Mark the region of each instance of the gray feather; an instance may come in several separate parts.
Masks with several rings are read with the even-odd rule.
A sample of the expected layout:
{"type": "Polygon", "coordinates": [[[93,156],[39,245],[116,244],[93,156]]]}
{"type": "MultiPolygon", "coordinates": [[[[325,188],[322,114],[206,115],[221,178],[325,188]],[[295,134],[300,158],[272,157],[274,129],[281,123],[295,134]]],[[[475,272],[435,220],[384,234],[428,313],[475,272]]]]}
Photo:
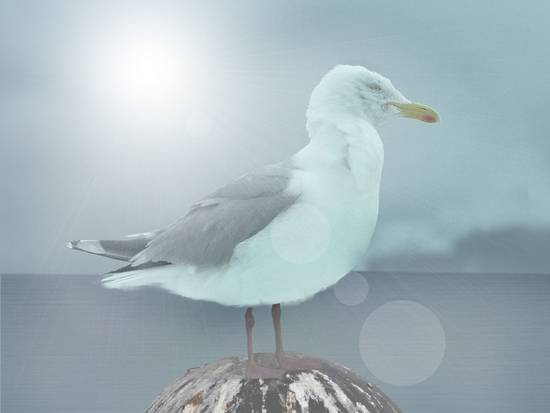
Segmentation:
{"type": "Polygon", "coordinates": [[[135,256],[131,261],[133,266],[141,265],[148,262],[164,262],[176,264],[189,264],[202,268],[222,265],[229,262],[237,245],[262,230],[278,215],[294,203],[299,196],[285,192],[291,175],[290,169],[273,166],[264,168],[260,173],[246,175],[216,191],[194,205],[185,216],[153,238],[144,250],[135,256]]]}
{"type": "Polygon", "coordinates": [[[123,261],[128,261],[137,254],[142,251],[158,232],[149,232],[151,233],[138,234],[130,236],[125,239],[115,240],[82,240],[70,241],[67,245],[67,247],[73,249],[93,254],[107,257],[123,261]]]}

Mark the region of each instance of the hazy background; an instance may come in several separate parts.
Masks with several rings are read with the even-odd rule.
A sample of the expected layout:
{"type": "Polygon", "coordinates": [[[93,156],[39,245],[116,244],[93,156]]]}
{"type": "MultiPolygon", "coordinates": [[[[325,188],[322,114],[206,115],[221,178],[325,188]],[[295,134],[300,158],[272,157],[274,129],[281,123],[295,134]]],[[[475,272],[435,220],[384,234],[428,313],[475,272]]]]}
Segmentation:
{"type": "MultiPolygon", "coordinates": [[[[329,290],[304,305],[286,310],[286,336],[290,347],[339,361],[376,380],[358,355],[361,324],[383,303],[409,299],[428,307],[439,319],[446,335],[445,356],[439,369],[425,382],[408,388],[381,384],[406,412],[545,412],[550,401],[548,338],[550,271],[550,143],[547,102],[550,95],[550,3],[546,1],[454,2],[426,1],[270,2],[13,1],[0,0],[0,253],[2,328],[2,412],[126,412],[143,410],[155,395],[187,368],[225,355],[244,353],[241,311],[189,301],[150,289],[130,294],[100,289],[97,276],[80,277],[73,274],[99,274],[119,264],[65,249],[68,239],[113,238],[161,227],[182,215],[191,203],[228,181],[263,164],[282,160],[306,144],[305,113],[309,95],[321,76],[338,63],[362,64],[387,76],[408,98],[436,107],[443,121],[438,126],[400,119],[380,129],[386,150],[379,224],[363,269],[379,272],[366,274],[370,287],[366,302],[353,306],[342,305],[329,290]],[[144,69],[150,83],[139,86],[144,69]],[[332,328],[337,339],[322,340],[332,328]]],[[[271,334],[266,309],[259,311],[259,349],[270,350],[271,334]]]]}
{"type": "MultiPolygon", "coordinates": [[[[550,357],[547,349],[550,339],[550,283],[547,275],[395,274],[368,273],[369,293],[366,300],[354,306],[343,305],[330,290],[299,306],[283,306],[283,328],[285,349],[305,352],[344,364],[380,386],[405,413],[518,413],[547,413],[550,402],[550,357]],[[407,339],[419,328],[425,331],[422,316],[397,334],[394,340],[387,340],[374,352],[379,355],[398,354],[386,370],[397,380],[396,370],[409,377],[416,372],[402,369],[401,363],[431,362],[432,352],[442,346],[446,353],[437,370],[415,386],[399,386],[382,382],[364,364],[360,352],[386,333],[379,328],[376,335],[361,337],[359,333],[368,316],[395,300],[411,300],[426,307],[436,315],[445,331],[446,342],[431,342],[431,333],[412,341],[407,339]],[[400,339],[411,344],[402,349],[400,339]]],[[[243,310],[183,299],[155,289],[137,291],[132,294],[100,288],[97,276],[6,276],[2,276],[2,413],[61,412],[120,413],[143,412],[160,392],[189,368],[230,355],[245,354],[243,310]]],[[[254,335],[257,351],[274,351],[270,309],[263,307],[255,310],[256,324],[254,335]]]]}
{"type": "MultiPolygon", "coordinates": [[[[4,1],[0,1],[0,167],[2,240],[0,271],[9,272],[96,272],[113,268],[108,261],[67,251],[64,244],[71,239],[111,238],[164,226],[184,213],[189,204],[231,179],[262,164],[283,160],[307,142],[304,113],[311,91],[324,73],[338,63],[361,64],[387,75],[408,98],[430,104],[439,110],[443,122],[436,126],[400,119],[381,128],[386,148],[386,163],[383,177],[380,224],[370,254],[377,262],[391,254],[453,254],[461,240],[476,239],[476,251],[491,250],[491,259],[481,266],[470,262],[466,270],[502,271],[500,260],[514,257],[515,267],[538,272],[550,269],[549,254],[532,255],[527,244],[538,244],[540,232],[550,229],[550,144],[546,105],[550,91],[550,4],[545,1],[533,2],[502,1],[497,4],[474,1],[233,2],[223,5],[214,2],[4,1]],[[147,54],[155,47],[171,67],[151,66],[166,81],[164,94],[152,96],[129,90],[128,79],[141,68],[131,59],[143,44],[147,54]],[[516,230],[525,238],[516,243],[516,230]]],[[[408,269],[424,269],[422,262],[409,262],[408,269]]],[[[442,260],[434,270],[448,269],[442,260]]],[[[387,262],[380,269],[393,269],[387,262]]]]}

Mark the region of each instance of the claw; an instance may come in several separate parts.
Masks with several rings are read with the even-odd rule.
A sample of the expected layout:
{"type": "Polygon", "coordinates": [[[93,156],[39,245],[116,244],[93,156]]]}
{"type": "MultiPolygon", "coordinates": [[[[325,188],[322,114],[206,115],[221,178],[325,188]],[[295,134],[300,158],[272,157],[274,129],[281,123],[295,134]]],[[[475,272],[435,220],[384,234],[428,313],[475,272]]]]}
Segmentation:
{"type": "Polygon", "coordinates": [[[286,371],[303,370],[320,369],[322,364],[314,360],[309,359],[305,359],[284,353],[280,353],[275,355],[280,369],[286,371]]]}
{"type": "Polygon", "coordinates": [[[255,363],[248,362],[246,369],[246,376],[248,379],[267,378],[279,378],[283,376],[285,372],[283,369],[273,368],[261,366],[255,363]]]}

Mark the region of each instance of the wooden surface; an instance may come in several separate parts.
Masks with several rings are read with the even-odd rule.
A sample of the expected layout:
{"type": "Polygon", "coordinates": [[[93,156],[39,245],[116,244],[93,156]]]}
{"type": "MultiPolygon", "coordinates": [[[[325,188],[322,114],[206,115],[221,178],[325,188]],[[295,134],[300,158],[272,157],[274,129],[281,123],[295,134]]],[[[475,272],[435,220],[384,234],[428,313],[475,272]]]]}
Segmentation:
{"type": "MultiPolygon", "coordinates": [[[[186,374],[165,389],[152,404],[146,413],[239,412],[244,413],[253,412],[264,413],[287,412],[337,412],[400,413],[399,408],[382,392],[375,386],[362,379],[347,368],[324,360],[315,359],[294,352],[295,356],[319,362],[321,367],[317,369],[286,372],[281,378],[249,379],[245,376],[246,359],[236,357],[226,358],[188,370],[186,374]]],[[[256,355],[256,359],[259,364],[268,365],[272,364],[272,354],[262,353],[256,355]]]]}

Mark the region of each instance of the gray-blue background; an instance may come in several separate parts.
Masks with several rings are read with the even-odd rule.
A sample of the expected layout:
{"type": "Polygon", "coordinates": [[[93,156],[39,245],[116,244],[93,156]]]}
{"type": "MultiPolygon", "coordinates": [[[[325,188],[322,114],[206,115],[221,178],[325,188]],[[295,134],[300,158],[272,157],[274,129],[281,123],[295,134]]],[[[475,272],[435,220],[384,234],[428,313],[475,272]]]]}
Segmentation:
{"type": "MultiPolygon", "coordinates": [[[[305,110],[311,91],[322,75],[338,63],[362,64],[389,77],[408,98],[435,106],[443,120],[436,126],[408,120],[393,121],[380,129],[386,150],[379,225],[365,268],[412,270],[501,271],[500,259],[491,259],[484,268],[472,261],[430,268],[412,259],[405,265],[381,266],[380,259],[396,254],[401,256],[452,252],[465,239],[477,240],[494,231],[537,231],[550,228],[550,145],[546,106],[550,93],[550,4],[546,1],[453,2],[427,1],[220,2],[62,1],[0,1],[0,213],[2,224],[0,271],[6,272],[75,273],[111,270],[113,263],[68,252],[63,245],[70,239],[112,238],[162,227],[181,216],[194,201],[232,179],[263,164],[283,160],[306,143],[305,110]],[[120,84],[119,64],[108,65],[127,49],[139,48],[141,34],[184,54],[181,74],[177,74],[168,108],[155,101],[136,114],[102,90],[117,85],[108,83],[111,71],[120,84]],[[189,121],[207,117],[209,133],[194,136],[189,121]],[[96,51],[112,43],[117,50],[114,56],[96,51]],[[131,33],[121,43],[118,31],[131,33]]],[[[492,242],[490,234],[480,245],[497,253],[494,258],[514,256],[519,268],[531,272],[548,271],[547,253],[526,257],[513,236],[492,242]]]]}
{"type": "MultiPolygon", "coordinates": [[[[364,304],[350,307],[339,303],[330,290],[299,306],[283,308],[283,326],[286,349],[306,352],[345,364],[376,383],[395,400],[404,412],[546,413],[550,402],[550,357],[548,352],[550,313],[550,284],[546,275],[407,274],[387,273],[366,274],[371,290],[364,304]],[[412,300],[420,303],[434,312],[440,319],[446,335],[446,353],[440,368],[427,380],[414,386],[400,387],[378,382],[362,363],[359,350],[359,332],[368,315],[380,305],[391,300],[412,300]]],[[[226,356],[245,353],[243,310],[194,302],[151,289],[131,294],[103,289],[98,285],[98,277],[56,276],[19,276],[2,277],[2,369],[3,377],[2,412],[111,412],[126,413],[144,411],[160,391],[191,367],[226,356]]],[[[256,310],[255,342],[258,351],[274,351],[270,311],[264,307],[256,310]]]]}
{"type": "MultiPolygon", "coordinates": [[[[358,338],[361,325],[373,310],[387,301],[408,299],[424,304],[439,317],[448,339],[443,366],[425,382],[411,387],[382,386],[407,411],[546,412],[550,394],[548,338],[550,274],[550,146],[547,103],[550,92],[550,4],[546,1],[456,2],[422,1],[227,2],[123,1],[0,0],[0,270],[2,274],[2,412],[122,412],[143,410],[159,390],[189,367],[229,354],[243,353],[241,311],[181,299],[155,290],[126,293],[99,289],[95,274],[111,269],[116,263],[66,250],[66,240],[82,238],[111,238],[161,227],[180,216],[192,202],[232,178],[263,164],[283,159],[307,143],[304,114],[310,91],[325,72],[338,63],[363,64],[389,77],[407,97],[435,106],[444,121],[436,126],[400,120],[381,128],[386,151],[379,226],[363,268],[388,272],[367,274],[371,290],[365,303],[355,307],[343,306],[329,290],[304,305],[284,310],[287,347],[339,361],[372,378],[359,356],[358,338]],[[198,58],[186,61],[187,69],[165,115],[153,106],[138,117],[97,97],[98,71],[106,66],[95,54],[98,44],[108,44],[120,27],[151,31],[167,28],[184,53],[192,48],[198,58]],[[195,134],[189,122],[198,113],[208,121],[208,133],[195,134]]],[[[271,350],[271,332],[267,310],[257,311],[259,350],[271,350]]]]}

